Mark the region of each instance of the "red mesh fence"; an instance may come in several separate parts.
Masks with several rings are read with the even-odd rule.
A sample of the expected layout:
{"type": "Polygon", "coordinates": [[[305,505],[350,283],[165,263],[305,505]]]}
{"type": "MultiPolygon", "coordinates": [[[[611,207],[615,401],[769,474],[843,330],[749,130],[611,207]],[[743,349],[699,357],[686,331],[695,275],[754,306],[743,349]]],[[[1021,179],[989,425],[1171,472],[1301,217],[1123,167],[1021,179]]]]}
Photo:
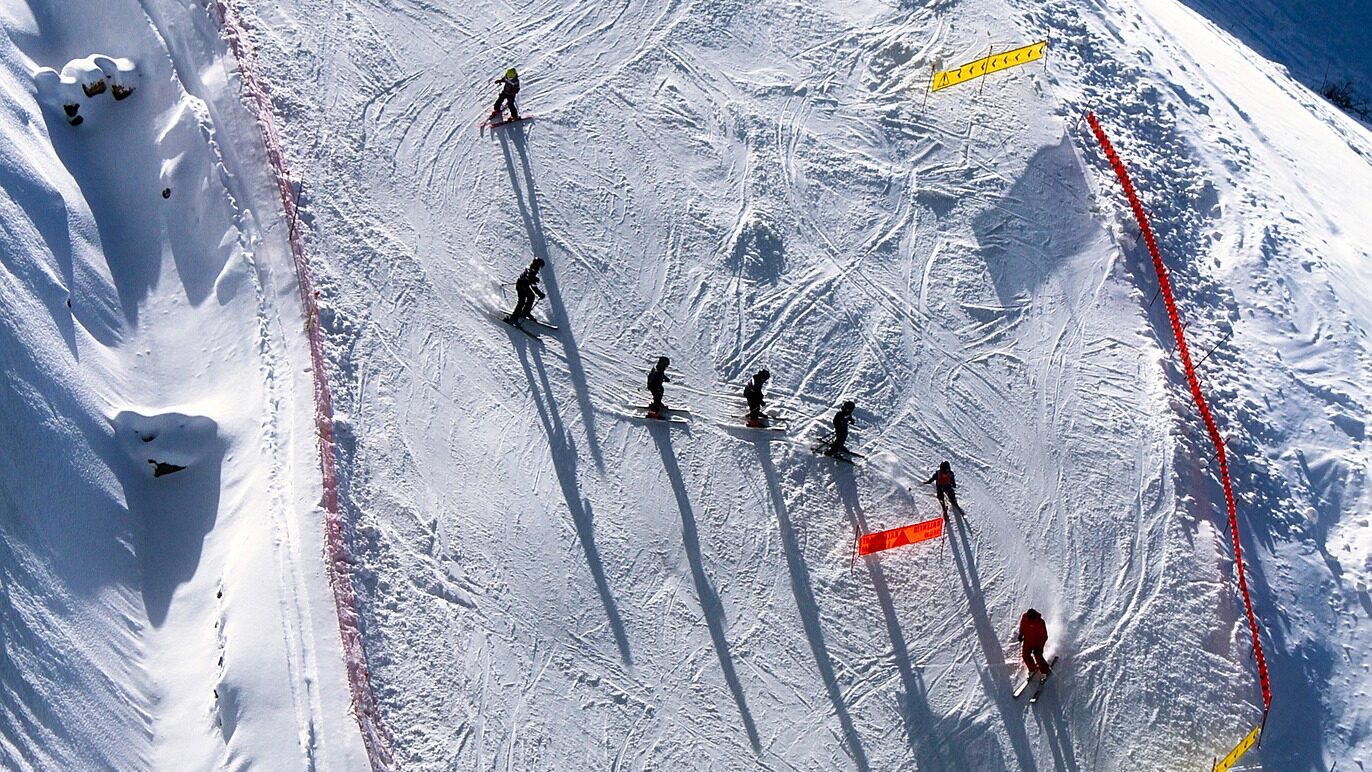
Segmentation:
{"type": "Polygon", "coordinates": [[[1231,484],[1225,444],[1202,391],[1188,348],[1167,272],[1146,214],[1126,169],[1093,113],[1088,113],[1086,119],[1120,182],[1126,194],[1151,256],[1191,394],[1214,446],[1227,507],[1240,591],[1250,629],[1265,713],[1270,706],[1271,696],[1268,670],[1260,640],[1259,628],[1252,606],[1241,547],[1235,502],[1231,484]]]}
{"type": "Polygon", "coordinates": [[[374,699],[359,626],[351,577],[351,560],[344,541],[339,507],[331,394],[327,381],[318,307],[312,287],[293,185],[274,124],[270,99],[256,71],[252,48],[243,38],[236,14],[227,0],[213,0],[223,35],[235,58],[246,103],[255,114],[275,176],[286,221],[306,323],[311,356],[316,423],[323,485],[323,501],[329,575],[336,607],[354,711],[373,770],[390,770],[393,766],[390,739],[374,699]]]}

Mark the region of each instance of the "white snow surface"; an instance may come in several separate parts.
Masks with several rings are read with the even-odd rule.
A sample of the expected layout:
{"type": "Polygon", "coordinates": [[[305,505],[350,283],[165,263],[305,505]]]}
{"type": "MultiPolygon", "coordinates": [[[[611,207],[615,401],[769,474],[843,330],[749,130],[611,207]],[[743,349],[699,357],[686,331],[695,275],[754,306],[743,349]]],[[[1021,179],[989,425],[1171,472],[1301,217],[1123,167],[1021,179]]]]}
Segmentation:
{"type": "MultiPolygon", "coordinates": [[[[1329,23],[1325,4],[1296,43],[1261,28],[1250,5],[1217,0],[992,0],[792,3],[779,0],[442,1],[241,3],[302,193],[336,400],[342,492],[373,682],[402,769],[764,769],[1077,770],[1205,768],[1261,720],[1261,703],[1213,453],[1180,372],[1153,270],[1121,191],[1080,117],[1093,108],[1129,167],[1159,237],[1206,393],[1229,444],[1245,558],[1272,676],[1273,711],[1245,769],[1343,769],[1372,764],[1372,496],[1367,492],[1372,133],[1309,90],[1311,68],[1263,59],[1303,56],[1329,23]],[[944,458],[955,466],[964,510],[943,540],[856,559],[855,535],[937,516],[925,479],[944,458]],[[1010,634],[1026,606],[1044,611],[1058,667],[1036,706],[1009,696],[1022,673],[1010,634]],[[929,95],[929,71],[1047,37],[1047,60],[929,95]],[[535,255],[548,261],[538,316],[561,328],[536,341],[493,318],[514,299],[505,287],[535,255]],[[673,358],[667,402],[692,409],[688,425],[632,420],[649,364],[663,353],[673,358]],[[771,369],[771,408],[793,416],[788,435],[743,430],[741,385],[760,366],[771,369]],[[857,400],[859,467],[810,452],[841,400],[857,400]],[[520,68],[522,124],[483,130],[497,75],[520,68]]],[[[288,247],[264,153],[207,9],[187,0],[48,3],[4,0],[4,201],[0,493],[0,754],[14,768],[364,769],[323,565],[308,357],[288,247]],[[82,101],[83,125],[68,127],[59,100],[41,107],[34,75],[97,54],[134,63],[135,94],[82,101]],[[144,456],[187,469],[154,479],[144,456]]]]}

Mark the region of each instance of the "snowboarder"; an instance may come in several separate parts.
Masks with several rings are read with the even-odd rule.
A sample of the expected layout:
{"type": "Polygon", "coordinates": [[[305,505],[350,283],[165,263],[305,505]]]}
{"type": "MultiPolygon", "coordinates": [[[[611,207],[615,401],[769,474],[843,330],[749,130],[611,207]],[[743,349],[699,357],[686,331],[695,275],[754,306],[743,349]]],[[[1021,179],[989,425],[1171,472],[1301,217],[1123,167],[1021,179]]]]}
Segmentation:
{"type": "Polygon", "coordinates": [[[545,299],[546,295],[539,286],[539,271],[545,265],[545,261],[536,257],[531,262],[529,266],[516,281],[517,302],[515,308],[511,314],[505,318],[506,322],[516,326],[526,319],[532,319],[531,311],[535,301],[535,296],[539,299],[545,299]]]}
{"type": "Polygon", "coordinates": [[[1016,639],[1022,643],[1022,658],[1029,672],[1031,681],[1036,675],[1042,680],[1046,680],[1051,672],[1050,666],[1043,653],[1048,636],[1045,622],[1037,610],[1030,608],[1022,615],[1016,639]]]}
{"type": "Polygon", "coordinates": [[[942,509],[944,518],[948,517],[950,504],[960,515],[962,511],[956,499],[956,485],[955,476],[948,461],[943,461],[936,472],[928,479],[923,484],[936,484],[936,494],[942,509]]]}
{"type": "Polygon", "coordinates": [[[855,409],[855,402],[847,399],[833,417],[834,437],[825,453],[832,455],[849,452],[846,446],[849,429],[853,421],[853,413],[855,409]]]}
{"type": "Polygon", "coordinates": [[[494,83],[502,85],[502,89],[494,105],[491,115],[492,120],[500,118],[502,105],[508,105],[510,116],[510,121],[521,121],[516,105],[516,97],[520,89],[518,75],[516,69],[512,67],[507,70],[502,78],[496,79],[494,83]]]}
{"type": "Polygon", "coordinates": [[[670,358],[660,355],[654,367],[649,373],[647,379],[647,388],[652,396],[652,400],[648,408],[648,416],[653,417],[660,417],[661,411],[665,409],[665,405],[663,401],[664,383],[671,380],[665,372],[670,363],[670,358]]]}
{"type": "Polygon", "coordinates": [[[763,369],[755,373],[750,381],[745,387],[743,393],[748,405],[747,424],[752,427],[759,427],[764,425],[766,419],[762,411],[765,403],[763,392],[763,386],[770,378],[769,370],[763,369]]]}

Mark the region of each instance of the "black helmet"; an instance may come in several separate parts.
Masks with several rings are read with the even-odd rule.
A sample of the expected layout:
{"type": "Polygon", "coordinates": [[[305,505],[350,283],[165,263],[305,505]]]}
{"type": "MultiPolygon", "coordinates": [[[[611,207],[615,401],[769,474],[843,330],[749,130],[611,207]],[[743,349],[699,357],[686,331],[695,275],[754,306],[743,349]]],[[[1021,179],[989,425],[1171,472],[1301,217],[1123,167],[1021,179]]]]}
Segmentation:
{"type": "Polygon", "coordinates": [[[762,381],[766,381],[770,379],[770,372],[764,368],[755,373],[754,378],[756,380],[762,381]]]}
{"type": "Polygon", "coordinates": [[[1037,620],[1041,618],[1040,614],[1035,608],[1030,608],[1026,613],[1027,617],[1032,620],[1037,620]]]}
{"type": "Polygon", "coordinates": [[[852,412],[855,408],[855,402],[851,400],[848,400],[842,403],[842,410],[846,412],[852,412]]]}
{"type": "Polygon", "coordinates": [[[939,467],[940,471],[951,471],[951,466],[949,462],[945,460],[941,463],[939,467]]]}
{"type": "Polygon", "coordinates": [[[541,269],[545,265],[545,261],[541,258],[535,257],[529,266],[535,270],[541,269]]]}
{"type": "Polygon", "coordinates": [[[667,368],[670,364],[670,359],[666,356],[660,356],[657,361],[657,366],[659,369],[663,369],[667,368]]]}

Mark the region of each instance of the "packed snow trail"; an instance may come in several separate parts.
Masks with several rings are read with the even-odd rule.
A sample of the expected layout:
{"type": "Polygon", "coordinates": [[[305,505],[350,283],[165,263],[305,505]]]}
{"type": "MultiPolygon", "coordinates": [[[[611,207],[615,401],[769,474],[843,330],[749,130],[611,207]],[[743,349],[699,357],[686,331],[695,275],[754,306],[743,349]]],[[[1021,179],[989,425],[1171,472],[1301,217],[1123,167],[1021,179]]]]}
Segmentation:
{"type": "Polygon", "coordinates": [[[0,2],[7,116],[0,125],[0,202],[5,207],[0,344],[6,375],[0,390],[0,616],[4,645],[0,710],[0,765],[8,769],[356,769],[366,764],[349,701],[321,548],[318,464],[312,441],[309,361],[288,244],[256,124],[242,105],[216,24],[206,9],[170,2],[28,3],[0,2]]]}
{"type": "MultiPolygon", "coordinates": [[[[1358,530],[1329,530],[1366,495],[1355,463],[1367,453],[1353,433],[1366,356],[1356,335],[1367,317],[1354,291],[1311,300],[1267,249],[1307,250],[1306,234],[1287,224],[1265,235],[1241,230],[1314,197],[1267,198],[1233,159],[1239,122],[1247,79],[1216,89],[1198,55],[1244,55],[1234,40],[1149,15],[1189,13],[1169,0],[1125,7],[971,0],[938,6],[711,2],[356,4],[294,0],[256,10],[255,33],[319,254],[330,256],[320,283],[339,407],[341,464],[377,694],[406,769],[579,767],[1085,769],[1202,767],[1242,737],[1261,702],[1252,678],[1214,483],[1169,359],[1143,256],[1111,198],[1092,190],[1103,177],[1079,118],[1090,105],[1115,114],[1165,250],[1187,289],[1179,301],[1202,345],[1220,343],[1226,324],[1253,347],[1215,350],[1241,491],[1255,527],[1244,551],[1302,579],[1293,586],[1253,571],[1256,606],[1273,619],[1274,724],[1255,763],[1301,769],[1368,754],[1357,703],[1363,654],[1303,664],[1367,636],[1353,578],[1326,612],[1308,606],[1325,564],[1367,576],[1358,530]],[[945,457],[955,466],[967,515],[943,542],[853,561],[854,535],[928,518],[936,509],[920,481],[945,457]],[[1278,325],[1253,313],[1275,297],[1301,323],[1347,330],[1311,373],[1281,362],[1244,363],[1278,325]],[[921,103],[930,68],[1049,36],[1048,59],[921,103]],[[1019,661],[1009,634],[1027,605],[1048,618],[1054,681],[1032,709],[1011,697],[1019,661]],[[490,320],[490,308],[513,305],[499,290],[533,257],[542,257],[549,298],[536,312],[562,329],[538,342],[490,320]],[[619,419],[661,353],[679,374],[666,396],[696,413],[684,429],[619,419]],[[774,406],[799,416],[792,438],[740,432],[742,381],[761,365],[771,370],[774,406]],[[807,452],[842,398],[859,402],[857,448],[872,457],[858,469],[807,452]],[[522,108],[539,120],[483,132],[495,74],[519,66],[522,108]],[[1310,473],[1294,471],[1296,426],[1321,453],[1310,473]],[[1347,563],[1308,561],[1337,532],[1354,553],[1347,563]],[[1311,501],[1328,513],[1320,529],[1289,521],[1311,501]],[[1297,383],[1302,416],[1271,408],[1297,383]],[[1301,713],[1319,718],[1323,731],[1301,735],[1301,713]]],[[[1350,170],[1362,134],[1269,68],[1253,94],[1298,118],[1350,170]]],[[[1354,249],[1305,263],[1360,287],[1354,249]]],[[[1270,128],[1248,141],[1285,169],[1270,128]]],[[[1349,213],[1317,198],[1340,224],[1349,213]]]]}

